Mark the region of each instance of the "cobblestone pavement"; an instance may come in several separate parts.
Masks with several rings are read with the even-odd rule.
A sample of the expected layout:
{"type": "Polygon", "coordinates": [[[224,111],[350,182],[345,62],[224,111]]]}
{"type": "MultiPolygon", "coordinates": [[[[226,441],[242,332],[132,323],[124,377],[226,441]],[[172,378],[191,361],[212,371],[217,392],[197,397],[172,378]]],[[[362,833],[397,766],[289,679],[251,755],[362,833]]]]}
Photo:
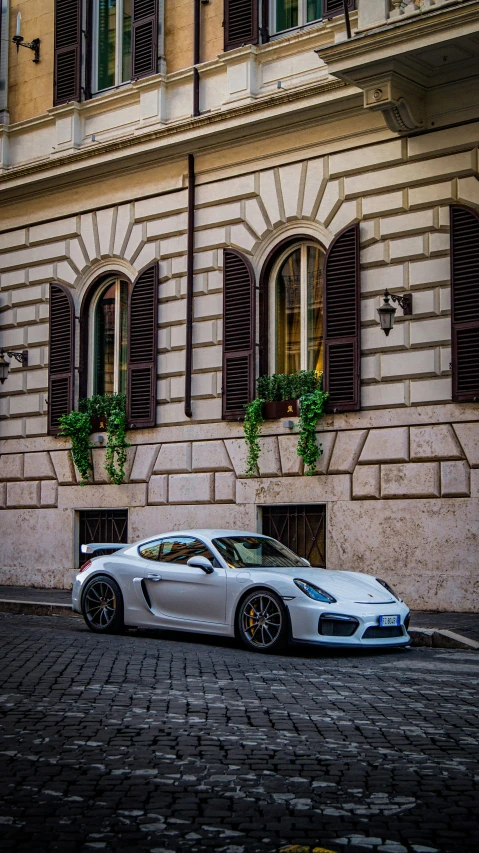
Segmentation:
{"type": "Polygon", "coordinates": [[[246,853],[271,853],[293,844],[339,852],[424,853],[475,853],[479,850],[478,805],[478,689],[479,657],[474,652],[416,649],[386,653],[328,653],[304,648],[270,658],[241,650],[231,641],[151,632],[131,633],[116,638],[91,635],[80,619],[0,616],[1,764],[3,799],[0,811],[3,851],[120,851],[246,853]]]}

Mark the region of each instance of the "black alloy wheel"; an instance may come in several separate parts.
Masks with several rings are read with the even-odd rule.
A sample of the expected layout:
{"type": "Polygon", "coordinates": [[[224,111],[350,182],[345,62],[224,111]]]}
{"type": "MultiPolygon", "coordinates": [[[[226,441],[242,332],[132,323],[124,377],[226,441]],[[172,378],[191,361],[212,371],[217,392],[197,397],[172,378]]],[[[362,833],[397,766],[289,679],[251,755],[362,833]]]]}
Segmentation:
{"type": "Polygon", "coordinates": [[[97,633],[120,633],[124,627],[123,612],[123,600],[121,591],[117,583],[111,577],[99,575],[92,578],[85,586],[82,599],[82,610],[85,621],[90,630],[97,633]]]}
{"type": "Polygon", "coordinates": [[[265,653],[276,652],[285,646],[287,638],[287,617],[285,607],[281,599],[273,591],[266,589],[255,589],[250,592],[241,603],[237,616],[237,627],[238,633],[244,645],[251,650],[265,653]]]}

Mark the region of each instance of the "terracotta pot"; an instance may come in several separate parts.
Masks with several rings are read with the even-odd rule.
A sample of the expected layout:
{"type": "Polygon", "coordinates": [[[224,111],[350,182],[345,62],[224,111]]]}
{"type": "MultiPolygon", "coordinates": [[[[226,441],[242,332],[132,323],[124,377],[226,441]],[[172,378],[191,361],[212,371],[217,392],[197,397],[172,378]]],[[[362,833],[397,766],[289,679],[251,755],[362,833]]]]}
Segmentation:
{"type": "Polygon", "coordinates": [[[265,402],[263,409],[263,415],[266,420],[274,420],[284,418],[299,417],[299,401],[294,399],[293,400],[277,401],[273,401],[265,402]]]}
{"type": "Polygon", "coordinates": [[[92,433],[94,432],[105,431],[107,427],[107,420],[106,416],[101,417],[91,417],[91,429],[92,433]]]}

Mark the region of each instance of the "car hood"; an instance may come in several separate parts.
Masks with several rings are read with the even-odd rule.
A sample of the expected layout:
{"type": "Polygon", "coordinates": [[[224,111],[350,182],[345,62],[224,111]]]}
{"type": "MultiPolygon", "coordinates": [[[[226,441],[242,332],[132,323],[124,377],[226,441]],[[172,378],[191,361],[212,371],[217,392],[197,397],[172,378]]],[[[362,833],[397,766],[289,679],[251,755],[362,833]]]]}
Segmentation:
{"type": "Polygon", "coordinates": [[[260,571],[274,573],[278,579],[289,577],[292,581],[296,578],[311,582],[333,596],[338,600],[369,604],[390,603],[396,601],[372,576],[355,572],[343,571],[333,571],[317,568],[303,566],[294,568],[278,568],[264,569],[260,571]]]}

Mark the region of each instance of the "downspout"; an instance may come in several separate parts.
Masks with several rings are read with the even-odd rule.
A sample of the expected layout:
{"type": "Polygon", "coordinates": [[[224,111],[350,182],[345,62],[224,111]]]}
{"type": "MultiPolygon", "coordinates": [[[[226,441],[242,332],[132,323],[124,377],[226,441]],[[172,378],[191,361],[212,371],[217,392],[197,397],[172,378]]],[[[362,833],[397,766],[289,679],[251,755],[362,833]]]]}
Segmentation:
{"type": "Polygon", "coordinates": [[[1,0],[0,7],[0,37],[2,41],[2,47],[0,50],[0,125],[9,125],[8,100],[8,70],[9,48],[9,24],[10,0],[1,0]]]}
{"type": "Polygon", "coordinates": [[[186,304],[186,354],[185,377],[185,404],[184,409],[186,417],[191,418],[192,414],[191,394],[192,374],[192,344],[193,322],[193,312],[194,234],[195,188],[195,162],[193,154],[188,154],[188,202],[187,225],[187,281],[186,304]]]}
{"type": "Polygon", "coordinates": [[[200,89],[200,81],[199,72],[197,67],[200,62],[200,39],[201,25],[200,4],[200,0],[194,0],[194,32],[193,55],[193,117],[200,115],[200,105],[199,101],[200,89]]]}

